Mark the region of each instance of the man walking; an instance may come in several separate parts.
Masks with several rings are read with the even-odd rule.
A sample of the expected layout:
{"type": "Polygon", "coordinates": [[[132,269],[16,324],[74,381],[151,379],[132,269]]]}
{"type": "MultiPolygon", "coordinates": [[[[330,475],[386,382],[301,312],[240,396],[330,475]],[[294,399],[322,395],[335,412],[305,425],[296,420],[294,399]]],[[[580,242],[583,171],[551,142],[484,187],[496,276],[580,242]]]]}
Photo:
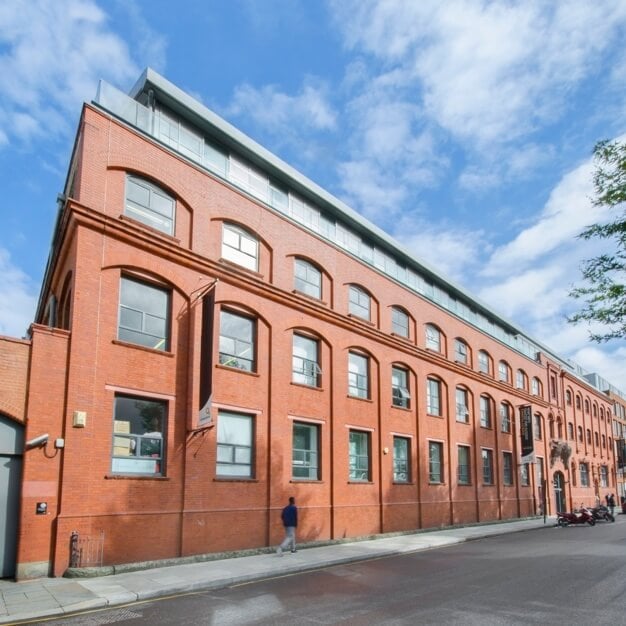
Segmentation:
{"type": "Polygon", "coordinates": [[[296,534],[298,511],[296,506],[294,497],[289,497],[289,504],[282,509],[281,516],[282,522],[285,529],[285,537],[283,541],[277,549],[277,555],[282,557],[283,550],[290,546],[292,554],[296,552],[296,534]]]}

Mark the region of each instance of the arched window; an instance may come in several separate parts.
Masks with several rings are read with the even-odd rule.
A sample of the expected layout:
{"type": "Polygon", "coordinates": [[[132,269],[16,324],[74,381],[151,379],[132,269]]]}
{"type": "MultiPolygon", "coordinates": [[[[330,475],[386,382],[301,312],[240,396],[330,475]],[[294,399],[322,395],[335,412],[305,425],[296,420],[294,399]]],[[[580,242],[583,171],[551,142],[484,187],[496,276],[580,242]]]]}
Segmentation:
{"type": "Polygon", "coordinates": [[[526,390],[527,388],[527,377],[525,373],[522,369],[518,369],[516,373],[516,386],[518,389],[522,389],[526,390]]]}
{"type": "Polygon", "coordinates": [[[356,316],[369,321],[371,320],[371,296],[362,288],[356,285],[349,285],[349,313],[356,316]]]}
{"type": "Polygon", "coordinates": [[[410,331],[409,322],[409,315],[405,310],[396,306],[392,306],[392,333],[408,339],[410,331]]]}
{"type": "Polygon", "coordinates": [[[307,295],[313,298],[321,299],[322,295],[322,274],[320,270],[311,263],[303,259],[294,258],[294,289],[299,292],[307,295]]]}
{"type": "Polygon", "coordinates": [[[253,271],[258,271],[258,264],[259,244],[257,238],[253,235],[240,227],[233,224],[223,223],[222,248],[221,254],[224,259],[253,271]]]}
{"type": "Polygon", "coordinates": [[[566,404],[570,406],[572,405],[572,394],[570,390],[566,390],[566,404]]]}
{"type": "Polygon", "coordinates": [[[577,431],[578,429],[578,438],[579,442],[583,443],[583,431],[582,426],[578,426],[577,431]]]}
{"type": "Polygon", "coordinates": [[[478,368],[480,372],[487,374],[492,374],[492,360],[488,352],[484,350],[480,350],[478,353],[478,368]]]}
{"type": "Polygon", "coordinates": [[[467,344],[463,339],[457,338],[455,341],[455,361],[466,365],[470,365],[470,357],[469,348],[467,344]]]}
{"type": "Polygon", "coordinates": [[[574,440],[574,427],[572,423],[570,422],[569,421],[567,426],[568,430],[568,439],[570,440],[574,440]]]}
{"type": "Polygon", "coordinates": [[[499,380],[503,382],[510,383],[511,381],[511,369],[506,361],[500,360],[498,366],[498,376],[499,380]]]}
{"type": "Polygon", "coordinates": [[[126,194],[124,214],[155,229],[170,235],[174,234],[174,216],[175,202],[173,198],[163,190],[154,184],[136,176],[128,174],[126,178],[126,194]]]}
{"type": "Polygon", "coordinates": [[[425,327],[425,342],[426,348],[440,353],[442,352],[442,336],[441,332],[437,327],[432,324],[427,324],[425,327]]]}

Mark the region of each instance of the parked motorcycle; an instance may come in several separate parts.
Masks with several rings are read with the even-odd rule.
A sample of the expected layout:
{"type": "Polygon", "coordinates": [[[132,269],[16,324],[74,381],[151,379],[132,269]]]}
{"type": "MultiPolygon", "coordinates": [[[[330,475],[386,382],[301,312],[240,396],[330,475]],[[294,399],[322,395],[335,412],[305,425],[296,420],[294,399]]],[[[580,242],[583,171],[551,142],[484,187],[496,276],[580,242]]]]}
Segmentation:
{"type": "Polygon", "coordinates": [[[600,505],[590,509],[590,511],[596,521],[600,521],[615,522],[615,518],[607,507],[603,505],[600,505]]]}
{"type": "Polygon", "coordinates": [[[589,509],[584,507],[577,512],[557,512],[557,526],[564,527],[571,525],[589,524],[591,526],[595,525],[596,521],[593,515],[589,509]]]}

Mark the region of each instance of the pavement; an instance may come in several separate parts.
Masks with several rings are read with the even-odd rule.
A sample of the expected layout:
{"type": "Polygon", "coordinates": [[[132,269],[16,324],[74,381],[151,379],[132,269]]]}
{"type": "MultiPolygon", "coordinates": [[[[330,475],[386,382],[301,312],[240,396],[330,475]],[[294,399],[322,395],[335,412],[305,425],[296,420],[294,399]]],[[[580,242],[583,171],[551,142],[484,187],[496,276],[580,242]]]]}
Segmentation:
{"type": "Polygon", "coordinates": [[[423,531],[407,534],[382,535],[373,539],[335,542],[315,547],[299,546],[295,555],[287,551],[281,558],[272,550],[264,549],[256,554],[201,562],[177,564],[90,578],[45,578],[20,582],[0,580],[0,624],[28,623],[41,618],[63,616],[108,607],[113,607],[177,594],[224,588],[238,584],[314,570],[343,564],[437,548],[492,536],[544,528],[554,528],[556,518],[538,518],[423,531]]]}

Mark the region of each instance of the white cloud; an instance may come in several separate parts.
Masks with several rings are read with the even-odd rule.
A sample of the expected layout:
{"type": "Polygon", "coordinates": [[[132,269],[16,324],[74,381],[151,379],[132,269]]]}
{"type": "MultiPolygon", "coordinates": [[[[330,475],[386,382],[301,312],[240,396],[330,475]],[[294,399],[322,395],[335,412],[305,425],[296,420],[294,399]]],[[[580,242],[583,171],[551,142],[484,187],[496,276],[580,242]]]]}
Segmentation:
{"type": "Polygon", "coordinates": [[[498,144],[508,143],[533,131],[539,125],[559,118],[568,105],[568,98],[581,80],[595,70],[601,57],[620,36],[626,17],[626,4],[607,1],[590,4],[584,0],[569,0],[555,4],[542,0],[502,3],[470,0],[430,1],[414,2],[399,0],[380,2],[361,0],[337,0],[331,4],[337,27],[343,35],[347,46],[365,51],[383,64],[385,72],[400,68],[411,77],[429,117],[457,138],[491,151],[498,144]]]}
{"type": "Polygon", "coordinates": [[[6,0],[0,6],[0,133],[10,140],[14,138],[22,140],[68,132],[67,113],[75,113],[77,103],[93,98],[98,78],[106,78],[119,85],[137,76],[138,71],[123,40],[108,29],[106,14],[91,0],[35,0],[28,2],[6,0]]]}
{"type": "Polygon", "coordinates": [[[3,278],[0,282],[0,335],[22,337],[33,320],[37,301],[36,288],[30,278],[21,270],[12,263],[9,253],[6,249],[0,247],[0,274],[3,278]]]}
{"type": "Polygon", "coordinates": [[[305,84],[298,95],[289,95],[280,91],[274,86],[268,85],[258,89],[246,83],[237,87],[234,94],[233,99],[227,110],[228,114],[235,116],[245,116],[254,120],[266,130],[277,134],[284,133],[293,134],[293,127],[326,131],[334,129],[337,123],[336,114],[328,100],[326,87],[322,85],[305,84]]]}

